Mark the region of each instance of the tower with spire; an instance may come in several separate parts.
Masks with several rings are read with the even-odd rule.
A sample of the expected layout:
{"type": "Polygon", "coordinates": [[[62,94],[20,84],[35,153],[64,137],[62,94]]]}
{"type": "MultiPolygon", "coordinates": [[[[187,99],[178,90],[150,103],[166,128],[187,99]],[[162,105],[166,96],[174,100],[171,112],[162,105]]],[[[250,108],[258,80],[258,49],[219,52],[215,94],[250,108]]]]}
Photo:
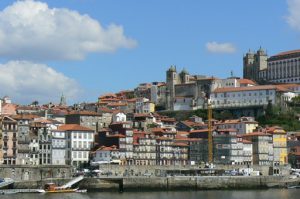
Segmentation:
{"type": "Polygon", "coordinates": [[[258,51],[256,53],[252,52],[249,48],[249,50],[243,58],[243,77],[249,79],[251,79],[255,81],[260,81],[260,72],[267,69],[267,55],[264,49],[263,50],[261,46],[258,51]]]}
{"type": "Polygon", "coordinates": [[[60,101],[59,105],[62,106],[67,106],[66,99],[66,98],[62,92],[62,94],[60,100],[60,101]]]}

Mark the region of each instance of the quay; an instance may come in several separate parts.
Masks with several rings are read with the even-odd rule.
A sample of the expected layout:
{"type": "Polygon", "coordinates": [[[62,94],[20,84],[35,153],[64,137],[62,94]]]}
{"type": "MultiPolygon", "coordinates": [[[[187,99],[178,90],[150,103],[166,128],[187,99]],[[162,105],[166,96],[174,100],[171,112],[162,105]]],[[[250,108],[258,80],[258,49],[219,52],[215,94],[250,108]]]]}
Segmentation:
{"type": "MultiPolygon", "coordinates": [[[[89,191],[120,191],[118,192],[137,190],[158,190],[162,191],[175,190],[203,190],[226,189],[256,189],[279,188],[286,188],[290,186],[296,186],[300,185],[300,178],[291,179],[287,176],[173,176],[169,177],[141,176],[124,177],[105,176],[101,177],[88,177],[83,179],[75,185],[81,189],[86,189],[89,191]]],[[[21,181],[15,182],[13,188],[16,189],[40,189],[45,184],[49,182],[54,182],[57,184],[64,184],[73,179],[46,179],[36,182],[32,181],[21,181]]]]}

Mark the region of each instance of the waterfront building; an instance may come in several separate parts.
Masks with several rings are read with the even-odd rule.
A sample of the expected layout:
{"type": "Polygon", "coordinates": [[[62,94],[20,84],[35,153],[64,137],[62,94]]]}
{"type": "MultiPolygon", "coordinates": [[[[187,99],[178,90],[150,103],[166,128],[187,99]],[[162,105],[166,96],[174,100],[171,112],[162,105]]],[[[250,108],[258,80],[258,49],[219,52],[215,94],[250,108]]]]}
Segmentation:
{"type": "Polygon", "coordinates": [[[138,131],[134,131],[133,137],[134,141],[133,145],[134,153],[133,152],[134,164],[137,165],[156,165],[156,139],[154,135],[155,134],[149,133],[151,132],[138,131]]]}
{"type": "Polygon", "coordinates": [[[272,135],[273,145],[273,152],[274,150],[273,157],[273,166],[282,166],[287,164],[288,162],[287,143],[287,134],[283,128],[276,126],[274,127],[270,127],[266,129],[267,133],[271,134],[272,135]]]}
{"type": "Polygon", "coordinates": [[[237,161],[238,151],[237,144],[236,129],[217,129],[213,134],[213,151],[214,163],[219,164],[233,164],[237,161]]]}
{"type": "Polygon", "coordinates": [[[96,151],[92,152],[92,162],[94,163],[101,164],[120,163],[120,160],[119,149],[114,145],[110,147],[103,146],[99,147],[96,151]]]}
{"type": "Polygon", "coordinates": [[[240,165],[252,165],[253,163],[253,155],[252,157],[253,151],[252,142],[248,140],[244,139],[243,138],[241,135],[237,135],[237,156],[235,159],[235,164],[240,165]]]}
{"type": "Polygon", "coordinates": [[[80,167],[89,162],[89,155],[94,143],[94,130],[91,129],[86,127],[81,126],[77,124],[67,124],[58,127],[58,131],[64,131],[66,136],[67,142],[67,152],[66,162],[76,167],[80,167]]]}
{"type": "Polygon", "coordinates": [[[68,152],[67,148],[68,148],[67,144],[67,140],[66,131],[62,130],[53,130],[51,131],[52,143],[52,165],[70,165],[70,162],[67,162],[67,152],[68,152]]]}
{"type": "Polygon", "coordinates": [[[208,143],[207,138],[200,138],[195,141],[191,142],[190,141],[189,156],[190,161],[195,163],[198,164],[202,162],[204,162],[202,163],[208,162],[208,143]]]}
{"type": "Polygon", "coordinates": [[[261,132],[253,132],[251,133],[250,133],[242,135],[242,138],[251,142],[252,142],[253,152],[253,164],[260,165],[264,165],[271,166],[273,162],[273,154],[274,154],[273,150],[273,146],[272,135],[267,133],[261,132]]]}
{"type": "Polygon", "coordinates": [[[18,144],[17,129],[18,129],[17,125],[17,121],[10,117],[6,116],[2,117],[2,124],[1,129],[2,127],[2,142],[1,144],[2,146],[1,150],[3,154],[3,164],[8,165],[14,165],[16,164],[18,149],[18,144]]]}
{"type": "Polygon", "coordinates": [[[111,128],[112,134],[107,136],[107,137],[111,136],[114,138],[116,138],[119,143],[115,144],[120,147],[119,148],[120,155],[120,159],[124,165],[132,165],[134,164],[133,155],[133,132],[132,123],[128,122],[116,122],[118,123],[113,123],[109,126],[110,130],[111,128]]]}
{"type": "Polygon", "coordinates": [[[17,121],[17,126],[18,146],[17,160],[16,164],[21,165],[26,165],[31,164],[30,157],[31,153],[30,152],[30,147],[29,147],[31,139],[30,136],[30,122],[34,120],[33,119],[38,117],[39,116],[26,114],[27,115],[20,114],[22,115],[16,115],[11,117],[17,121]]]}

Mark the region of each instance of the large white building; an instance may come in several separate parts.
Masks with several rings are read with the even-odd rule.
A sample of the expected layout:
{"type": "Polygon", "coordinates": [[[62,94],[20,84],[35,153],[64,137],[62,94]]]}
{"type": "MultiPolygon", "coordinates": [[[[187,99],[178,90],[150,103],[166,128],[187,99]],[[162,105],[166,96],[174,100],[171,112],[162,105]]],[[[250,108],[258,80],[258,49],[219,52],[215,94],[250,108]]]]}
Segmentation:
{"type": "Polygon", "coordinates": [[[279,53],[268,58],[268,57],[264,50],[260,48],[256,53],[249,51],[244,57],[244,69],[243,67],[244,78],[251,79],[257,81],[265,81],[277,83],[300,83],[300,50],[295,50],[283,52],[279,53]]]}
{"type": "Polygon", "coordinates": [[[74,166],[79,167],[86,163],[88,163],[89,159],[89,153],[92,147],[93,147],[94,139],[94,132],[93,130],[86,127],[81,126],[77,124],[65,124],[67,125],[63,125],[58,128],[59,131],[63,131],[66,133],[67,143],[68,148],[67,149],[67,162],[74,166]]]}
{"type": "Polygon", "coordinates": [[[263,85],[261,86],[257,86],[225,88],[219,88],[213,91],[210,97],[211,103],[213,108],[232,108],[237,107],[237,108],[241,107],[264,106],[269,104],[269,103],[278,105],[285,106],[286,102],[290,100],[297,95],[290,90],[281,86],[273,85],[263,85]]]}

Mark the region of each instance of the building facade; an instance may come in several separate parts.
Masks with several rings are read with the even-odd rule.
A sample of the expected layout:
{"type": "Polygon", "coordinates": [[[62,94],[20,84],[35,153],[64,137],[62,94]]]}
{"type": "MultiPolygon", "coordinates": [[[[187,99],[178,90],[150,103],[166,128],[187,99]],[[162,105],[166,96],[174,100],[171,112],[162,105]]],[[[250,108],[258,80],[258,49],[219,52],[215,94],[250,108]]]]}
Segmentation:
{"type": "Polygon", "coordinates": [[[244,62],[243,69],[243,74],[244,78],[251,79],[260,82],[288,83],[300,83],[300,50],[295,50],[283,52],[277,54],[268,58],[268,57],[264,50],[260,48],[256,53],[248,52],[243,58],[244,62]]]}

